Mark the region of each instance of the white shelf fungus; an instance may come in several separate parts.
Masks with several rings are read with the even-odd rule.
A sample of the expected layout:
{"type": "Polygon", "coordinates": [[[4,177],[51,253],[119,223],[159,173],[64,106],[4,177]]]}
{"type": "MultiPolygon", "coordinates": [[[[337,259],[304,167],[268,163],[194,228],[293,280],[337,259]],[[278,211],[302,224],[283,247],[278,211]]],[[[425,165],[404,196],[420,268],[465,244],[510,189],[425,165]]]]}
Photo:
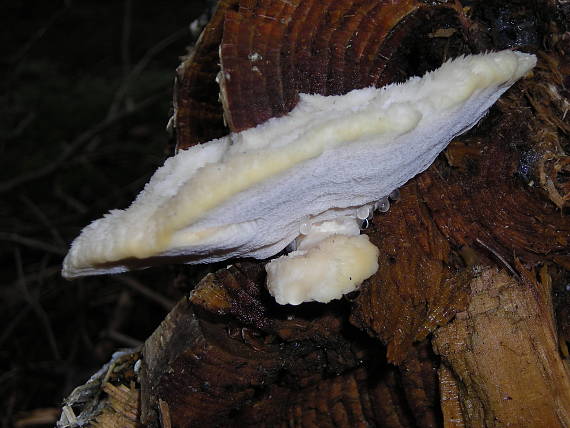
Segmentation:
{"type": "MultiPolygon", "coordinates": [[[[357,210],[365,205],[386,209],[389,194],[429,166],[452,139],[475,125],[502,93],[536,64],[536,56],[512,51],[492,53],[457,58],[421,78],[415,77],[402,84],[393,84],[380,89],[365,88],[340,96],[301,95],[298,105],[286,116],[270,120],[254,128],[182,151],[165,162],[128,209],[113,211],[86,227],[74,242],[63,264],[63,275],[67,278],[124,271],[166,262],[207,263],[238,257],[268,258],[282,250],[305,229],[308,240],[314,226],[343,216],[362,217],[365,210],[357,210]]],[[[311,300],[328,301],[353,290],[377,269],[370,259],[376,254],[366,237],[351,233],[334,233],[317,244],[289,255],[291,261],[276,261],[269,264],[270,289],[281,303],[298,303],[311,300]]]]}

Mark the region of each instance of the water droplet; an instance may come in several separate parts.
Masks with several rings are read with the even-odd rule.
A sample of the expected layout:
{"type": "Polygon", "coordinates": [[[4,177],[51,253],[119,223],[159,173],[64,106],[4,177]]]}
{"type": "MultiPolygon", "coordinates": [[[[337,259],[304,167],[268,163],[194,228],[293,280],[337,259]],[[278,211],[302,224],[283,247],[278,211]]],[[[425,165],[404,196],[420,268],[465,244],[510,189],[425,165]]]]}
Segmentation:
{"type": "Polygon", "coordinates": [[[399,189],[395,189],[389,194],[389,198],[395,201],[399,200],[401,196],[400,193],[399,189]]]}
{"type": "Polygon", "coordinates": [[[248,54],[248,59],[253,62],[261,60],[263,58],[259,53],[255,52],[248,54]]]}
{"type": "Polygon", "coordinates": [[[390,207],[390,203],[388,197],[384,197],[382,198],[376,202],[376,207],[378,211],[382,212],[386,212],[388,211],[390,207]]]}
{"type": "Polygon", "coordinates": [[[311,231],[312,226],[309,218],[307,217],[305,217],[301,222],[299,232],[304,235],[308,235],[311,231]]]}
{"type": "Polygon", "coordinates": [[[356,212],[356,217],[361,220],[365,220],[369,217],[370,213],[370,208],[368,205],[364,205],[364,206],[359,207],[356,212]]]}

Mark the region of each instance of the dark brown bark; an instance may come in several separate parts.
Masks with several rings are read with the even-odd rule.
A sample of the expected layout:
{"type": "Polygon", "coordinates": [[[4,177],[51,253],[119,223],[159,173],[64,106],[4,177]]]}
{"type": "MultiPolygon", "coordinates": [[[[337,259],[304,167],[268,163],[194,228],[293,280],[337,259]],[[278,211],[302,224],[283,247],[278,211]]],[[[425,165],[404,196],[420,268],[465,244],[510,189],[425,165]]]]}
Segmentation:
{"type": "Polygon", "coordinates": [[[220,0],[210,21],[204,29],[191,53],[183,60],[176,72],[174,96],[174,129],[176,136],[177,149],[182,149],[220,137],[227,133],[223,120],[223,114],[218,100],[219,88],[216,80],[219,70],[219,62],[218,49],[222,33],[226,12],[237,5],[237,0],[220,0]]]}

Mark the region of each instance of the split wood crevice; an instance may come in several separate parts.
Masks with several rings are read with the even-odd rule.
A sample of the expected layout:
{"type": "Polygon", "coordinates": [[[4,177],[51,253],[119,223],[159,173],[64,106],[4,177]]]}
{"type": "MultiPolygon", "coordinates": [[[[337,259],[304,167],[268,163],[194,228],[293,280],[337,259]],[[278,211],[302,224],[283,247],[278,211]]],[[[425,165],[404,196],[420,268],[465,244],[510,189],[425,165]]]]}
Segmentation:
{"type": "MultiPolygon", "coordinates": [[[[296,308],[278,306],[263,287],[265,273],[261,262],[241,261],[206,276],[174,309],[131,361],[141,358],[139,375],[133,378],[132,369],[111,369],[103,385],[107,406],[92,423],[97,426],[346,426],[417,427],[570,426],[570,379],[567,344],[570,339],[570,266],[569,175],[570,32],[570,8],[563,2],[435,2],[222,0],[194,49],[177,71],[174,126],[178,150],[285,114],[295,105],[299,93],[337,94],[372,85],[380,86],[434,69],[446,59],[460,54],[517,47],[537,53],[540,61],[532,76],[514,86],[475,129],[455,140],[428,170],[402,187],[400,200],[385,214],[376,215],[366,232],[380,251],[379,270],[358,292],[330,305],[306,304],[296,308]],[[132,402],[141,399],[137,415],[132,416],[132,402]],[[110,413],[124,417],[120,423],[104,417],[110,413]],[[130,405],[112,405],[108,402],[122,403],[118,397],[130,398],[130,405]]],[[[192,266],[181,268],[191,278],[192,266]]]]}

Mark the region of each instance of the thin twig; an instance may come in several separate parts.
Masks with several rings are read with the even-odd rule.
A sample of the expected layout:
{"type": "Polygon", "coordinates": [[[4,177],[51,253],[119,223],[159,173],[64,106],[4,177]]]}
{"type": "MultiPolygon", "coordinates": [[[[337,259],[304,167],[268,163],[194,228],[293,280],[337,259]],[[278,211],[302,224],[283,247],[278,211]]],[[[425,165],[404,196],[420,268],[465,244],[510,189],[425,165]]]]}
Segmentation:
{"type": "Polygon", "coordinates": [[[16,127],[7,133],[1,132],[0,135],[3,140],[11,140],[16,138],[20,136],[27,128],[32,122],[36,116],[34,112],[29,112],[16,126],[16,127]]]}
{"type": "Polygon", "coordinates": [[[123,111],[111,117],[109,116],[96,125],[92,128],[82,133],[62,150],[60,156],[48,163],[43,167],[16,177],[10,180],[0,183],[0,193],[9,191],[20,185],[45,177],[59,169],[68,159],[72,154],[97,135],[106,130],[121,120],[153,104],[163,97],[163,92],[150,97],[131,108],[127,111],[123,111]]]}
{"type": "Polygon", "coordinates": [[[51,244],[40,241],[36,239],[22,236],[15,233],[8,233],[0,232],[0,241],[7,241],[12,242],[26,246],[31,248],[40,250],[52,253],[58,255],[64,255],[67,253],[67,249],[63,247],[55,246],[51,244]]]}
{"type": "Polygon", "coordinates": [[[143,344],[141,341],[131,337],[127,335],[114,330],[107,331],[107,337],[125,346],[132,347],[137,347],[143,344]]]}
{"type": "Polygon", "coordinates": [[[52,236],[57,243],[63,247],[66,246],[65,242],[57,229],[50,220],[38,206],[29,198],[25,194],[21,194],[20,198],[30,209],[33,213],[39,220],[50,232],[52,236]]]}
{"type": "Polygon", "coordinates": [[[122,327],[124,323],[129,317],[130,310],[133,305],[130,295],[130,291],[126,290],[122,290],[116,302],[112,315],[109,319],[107,330],[112,331],[118,331],[122,327]]]}
{"type": "Polygon", "coordinates": [[[28,306],[23,309],[19,311],[16,315],[10,322],[8,325],[4,325],[3,328],[2,334],[0,337],[0,349],[4,344],[7,339],[8,339],[19,324],[28,314],[32,307],[28,306]]]}
{"type": "MultiPolygon", "coordinates": [[[[40,321],[46,333],[48,342],[52,351],[55,360],[60,360],[61,356],[49,317],[41,305],[37,297],[32,295],[29,291],[27,284],[23,281],[19,281],[20,289],[25,298],[40,321]]],[[[20,279],[24,277],[23,272],[23,266],[20,252],[18,248],[16,248],[14,253],[15,257],[17,273],[20,279]]]]}
{"type": "Polygon", "coordinates": [[[40,281],[58,274],[61,272],[62,267],[58,263],[58,265],[47,267],[29,274],[26,274],[20,279],[14,283],[9,287],[17,287],[19,281],[23,281],[27,285],[33,282],[40,281]]]}
{"type": "Polygon", "coordinates": [[[27,54],[39,40],[41,40],[46,33],[51,27],[67,10],[70,7],[71,3],[70,1],[65,1],[65,5],[54,13],[47,20],[44,26],[40,27],[32,36],[28,41],[19,51],[13,58],[12,61],[13,65],[16,65],[24,59],[27,54]]]}
{"type": "Polygon", "coordinates": [[[135,81],[148,65],[155,56],[170,45],[188,33],[186,26],[168,36],[150,48],[125,77],[121,85],[117,90],[108,112],[108,118],[116,115],[118,110],[129,90],[132,82],[135,81]]]}
{"type": "Polygon", "coordinates": [[[498,251],[488,245],[478,238],[477,239],[476,237],[475,242],[479,244],[493,255],[494,255],[497,260],[512,274],[515,278],[520,279],[519,275],[516,271],[498,251]]]}
{"type": "Polygon", "coordinates": [[[88,210],[87,206],[69,194],[65,193],[60,183],[56,182],[57,183],[54,187],[53,195],[59,199],[72,208],[80,214],[85,214],[88,210]]]}
{"type": "Polygon", "coordinates": [[[122,275],[115,278],[116,279],[124,284],[134,291],[154,301],[168,311],[170,311],[174,306],[175,302],[154,291],[146,286],[136,279],[128,276],[122,275]]]}
{"type": "Polygon", "coordinates": [[[56,422],[60,413],[60,409],[56,408],[39,408],[35,409],[26,411],[17,415],[14,425],[15,428],[19,428],[30,427],[41,425],[48,425],[53,426],[56,422]]]}
{"type": "Polygon", "coordinates": [[[121,52],[122,59],[123,65],[123,75],[127,76],[130,66],[130,42],[131,32],[132,10],[132,0],[124,0],[123,28],[122,29],[121,52]]]}

